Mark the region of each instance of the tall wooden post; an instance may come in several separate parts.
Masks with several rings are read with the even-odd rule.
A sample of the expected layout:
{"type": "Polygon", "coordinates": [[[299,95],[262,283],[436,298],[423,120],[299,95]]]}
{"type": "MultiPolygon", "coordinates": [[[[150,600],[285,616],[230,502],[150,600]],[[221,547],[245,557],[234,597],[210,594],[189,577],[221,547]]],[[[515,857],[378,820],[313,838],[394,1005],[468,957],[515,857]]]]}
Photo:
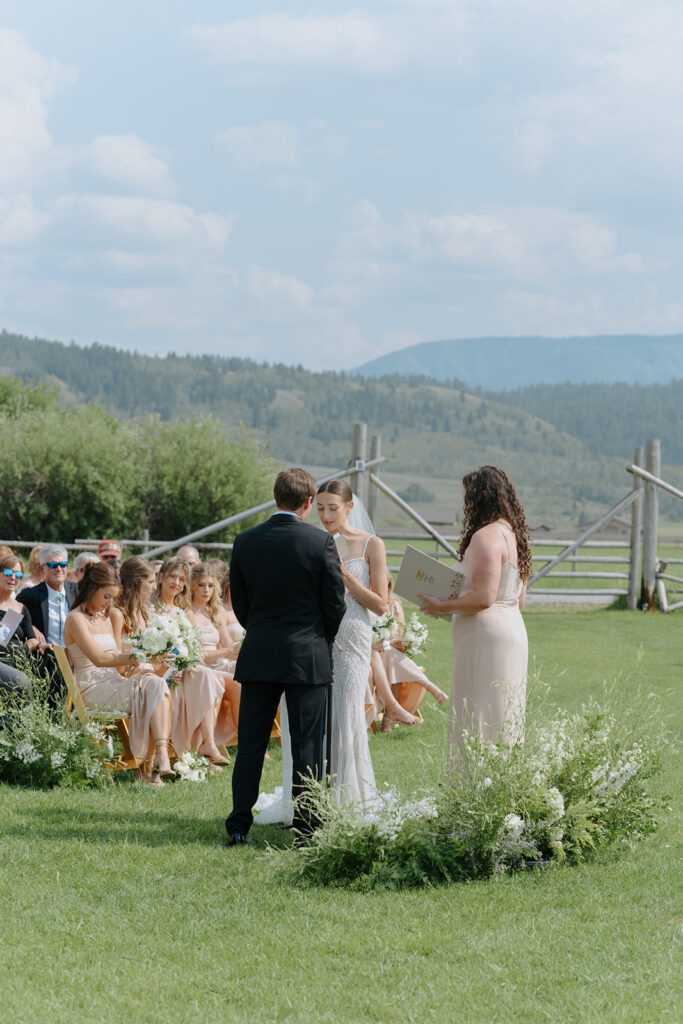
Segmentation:
{"type": "Polygon", "coordinates": [[[351,479],[352,488],[366,508],[368,500],[367,490],[368,486],[367,475],[365,468],[367,443],[367,424],[363,422],[355,422],[353,428],[351,462],[350,466],[358,468],[351,479]]]}
{"type": "Polygon", "coordinates": [[[143,531],[142,539],[144,543],[142,550],[142,555],[145,556],[149,550],[150,545],[149,542],[150,539],[149,534],[149,529],[145,528],[143,531]]]}
{"type": "MultiPolygon", "coordinates": [[[[629,610],[637,609],[639,570],[639,558],[641,542],[643,510],[642,505],[642,492],[631,506],[631,518],[629,580],[627,603],[629,610]]],[[[643,461],[643,446],[636,446],[634,454],[634,465],[642,467],[643,461]]],[[[633,490],[642,491],[642,479],[633,474],[633,490]]]]}
{"type": "MultiPolygon", "coordinates": [[[[378,490],[376,486],[368,484],[368,497],[367,510],[374,527],[377,529],[378,490]]],[[[370,447],[370,462],[381,457],[381,435],[376,434],[371,436],[370,447]]],[[[379,467],[375,467],[372,472],[379,477],[379,467]]]]}
{"type": "MultiPolygon", "coordinates": [[[[655,609],[657,558],[658,508],[658,492],[656,484],[646,481],[644,489],[643,533],[641,609],[650,611],[655,609]]],[[[659,439],[646,440],[645,453],[645,469],[656,477],[661,477],[661,447],[659,439]]]]}

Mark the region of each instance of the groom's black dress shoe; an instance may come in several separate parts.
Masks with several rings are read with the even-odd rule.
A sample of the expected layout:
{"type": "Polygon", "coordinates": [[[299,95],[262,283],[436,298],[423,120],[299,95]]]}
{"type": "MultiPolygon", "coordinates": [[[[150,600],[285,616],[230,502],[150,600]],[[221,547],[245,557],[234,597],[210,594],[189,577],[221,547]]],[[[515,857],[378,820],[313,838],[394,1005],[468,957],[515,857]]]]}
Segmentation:
{"type": "Polygon", "coordinates": [[[228,837],[227,844],[230,847],[241,845],[247,845],[247,840],[246,836],[240,833],[228,833],[228,837]]]}

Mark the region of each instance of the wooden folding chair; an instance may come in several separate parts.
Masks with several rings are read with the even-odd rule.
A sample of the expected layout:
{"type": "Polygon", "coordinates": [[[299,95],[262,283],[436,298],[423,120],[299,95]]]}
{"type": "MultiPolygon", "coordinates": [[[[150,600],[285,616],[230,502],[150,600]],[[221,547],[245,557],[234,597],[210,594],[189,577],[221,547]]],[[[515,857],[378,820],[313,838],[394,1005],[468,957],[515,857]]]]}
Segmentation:
{"type": "Polygon", "coordinates": [[[106,766],[114,771],[136,769],[139,763],[130,749],[129,738],[129,726],[130,718],[127,712],[93,709],[87,707],[74,678],[72,666],[65,648],[55,644],[54,651],[59,668],[67,687],[66,713],[75,712],[81,724],[85,727],[91,722],[101,723],[103,727],[115,726],[123,747],[122,754],[107,762],[106,766]]]}

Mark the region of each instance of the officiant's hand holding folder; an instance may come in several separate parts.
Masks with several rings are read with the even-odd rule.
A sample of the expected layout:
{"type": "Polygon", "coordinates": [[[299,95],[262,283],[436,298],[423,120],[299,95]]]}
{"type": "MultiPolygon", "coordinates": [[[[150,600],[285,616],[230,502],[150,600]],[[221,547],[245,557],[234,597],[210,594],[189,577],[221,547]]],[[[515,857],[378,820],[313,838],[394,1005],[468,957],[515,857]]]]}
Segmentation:
{"type": "Polygon", "coordinates": [[[452,600],[459,595],[467,577],[460,571],[444,564],[420,550],[408,544],[394,588],[397,595],[419,606],[424,603],[421,593],[442,600],[452,600]]]}

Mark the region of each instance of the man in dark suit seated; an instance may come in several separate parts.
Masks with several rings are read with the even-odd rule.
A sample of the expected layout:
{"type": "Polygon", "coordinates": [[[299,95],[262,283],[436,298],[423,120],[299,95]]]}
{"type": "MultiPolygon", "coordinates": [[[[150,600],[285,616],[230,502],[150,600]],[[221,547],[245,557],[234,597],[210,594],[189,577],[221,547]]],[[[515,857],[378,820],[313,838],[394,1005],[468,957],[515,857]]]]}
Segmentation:
{"type": "MultiPolygon", "coordinates": [[[[44,580],[36,586],[24,589],[17,594],[16,599],[28,609],[33,626],[42,634],[48,644],[64,645],[64,624],[77,591],[77,584],[67,581],[68,565],[68,555],[65,548],[60,545],[48,544],[41,549],[40,562],[44,575],[44,580]]],[[[43,655],[43,666],[50,679],[50,694],[52,703],[56,706],[63,699],[64,685],[53,653],[49,648],[43,655]]]]}
{"type": "Polygon", "coordinates": [[[242,685],[238,730],[238,750],[232,779],[233,809],[226,822],[230,845],[243,845],[252,822],[252,810],[257,798],[266,748],[281,696],[286,695],[292,750],[293,769],[294,827],[304,834],[317,824],[296,803],[303,778],[310,774],[320,780],[323,768],[323,740],[327,690],[332,678],[330,648],[345,612],[345,591],[338,554],[332,535],[304,523],[316,493],[315,479],[303,469],[295,468],[279,472],[273,489],[278,511],[265,523],[242,533],[235,538],[230,570],[231,598],[236,617],[247,632],[237,660],[235,675],[242,685]]]}

